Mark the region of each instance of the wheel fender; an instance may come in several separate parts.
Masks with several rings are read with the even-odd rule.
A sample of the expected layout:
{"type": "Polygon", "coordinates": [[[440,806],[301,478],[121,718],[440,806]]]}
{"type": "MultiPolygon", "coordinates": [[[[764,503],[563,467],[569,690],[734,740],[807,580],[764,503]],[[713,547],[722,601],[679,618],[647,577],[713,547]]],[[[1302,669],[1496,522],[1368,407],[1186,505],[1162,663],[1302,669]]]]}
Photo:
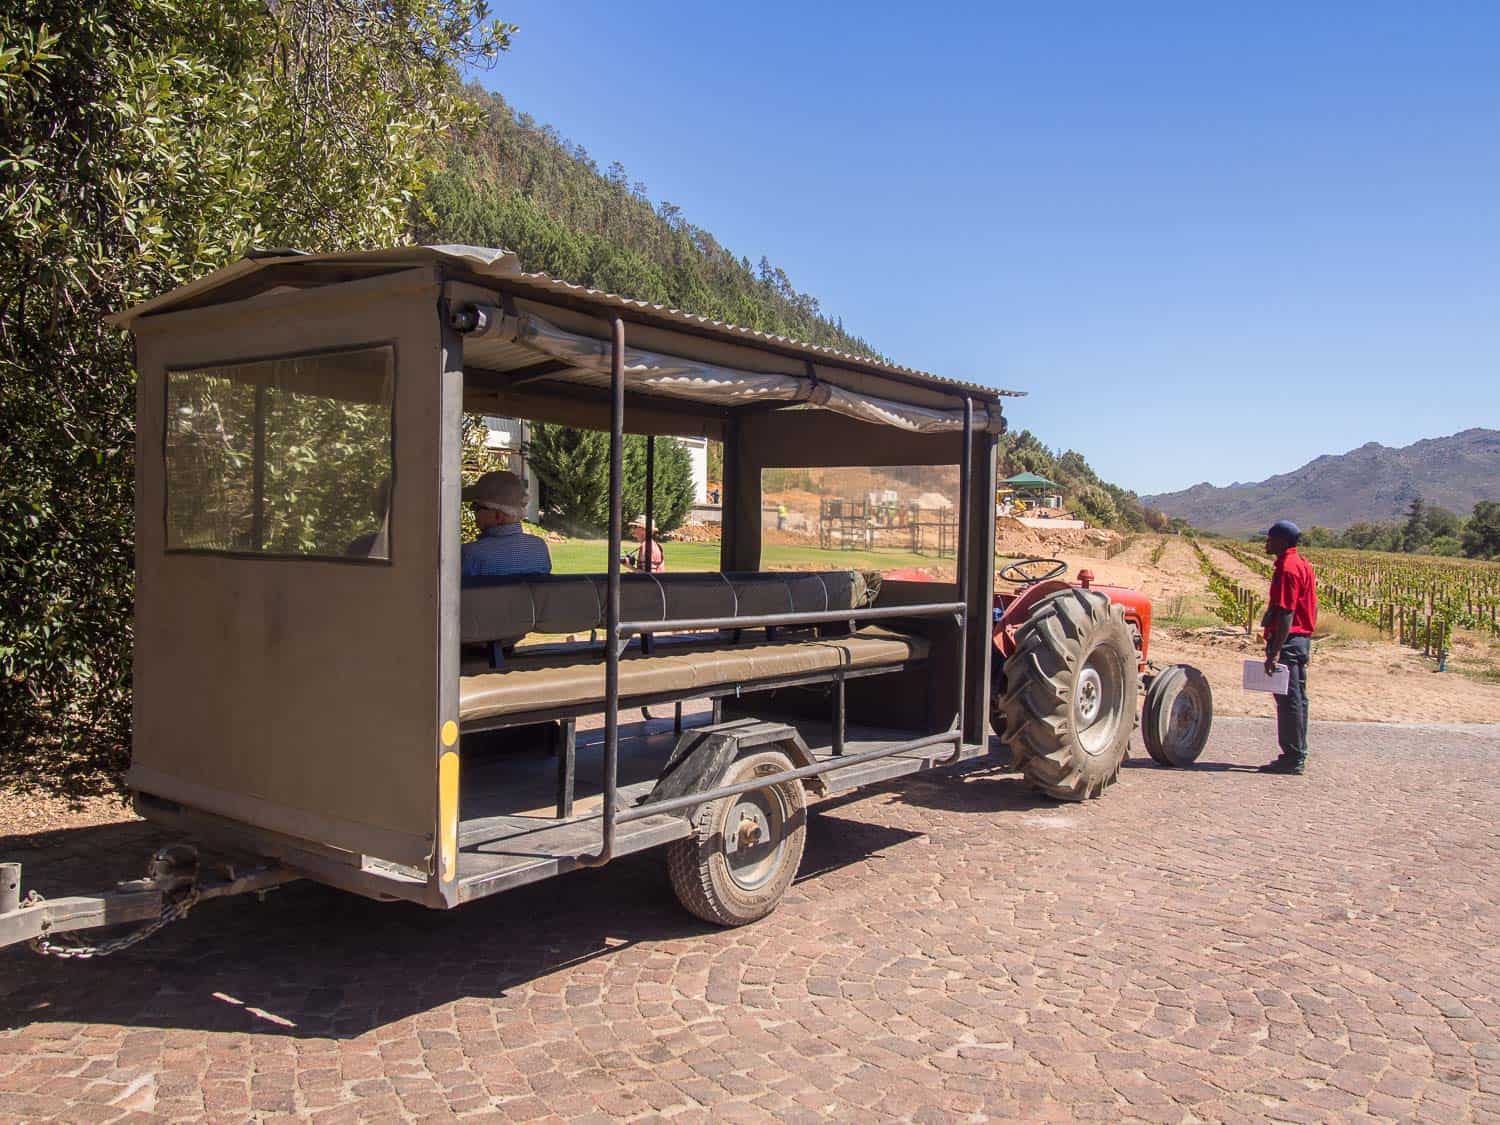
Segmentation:
{"type": "MultiPolygon", "coordinates": [[[[768,724],[742,720],[738,723],[686,731],[681,735],[656,784],[641,805],[709,791],[720,786],[731,765],[745,754],[774,749],[785,753],[796,769],[814,764],[816,759],[798,732],[787,724],[768,724]]],[[[820,795],[826,793],[826,783],[820,775],[803,779],[805,789],[820,795]]]]}

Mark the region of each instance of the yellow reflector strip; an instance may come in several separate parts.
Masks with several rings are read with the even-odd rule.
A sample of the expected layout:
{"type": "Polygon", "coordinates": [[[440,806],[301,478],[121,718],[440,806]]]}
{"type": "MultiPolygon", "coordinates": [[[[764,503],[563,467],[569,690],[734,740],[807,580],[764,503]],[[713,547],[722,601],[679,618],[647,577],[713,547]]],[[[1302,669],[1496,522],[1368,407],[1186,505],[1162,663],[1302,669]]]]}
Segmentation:
{"type": "Polygon", "coordinates": [[[451,882],[455,879],[458,847],[459,771],[459,757],[456,752],[448,751],[439,757],[439,824],[441,835],[441,862],[444,882],[451,882]]]}
{"type": "Polygon", "coordinates": [[[452,720],[448,720],[441,726],[441,739],[444,746],[451,747],[457,742],[458,736],[458,725],[452,720]]]}

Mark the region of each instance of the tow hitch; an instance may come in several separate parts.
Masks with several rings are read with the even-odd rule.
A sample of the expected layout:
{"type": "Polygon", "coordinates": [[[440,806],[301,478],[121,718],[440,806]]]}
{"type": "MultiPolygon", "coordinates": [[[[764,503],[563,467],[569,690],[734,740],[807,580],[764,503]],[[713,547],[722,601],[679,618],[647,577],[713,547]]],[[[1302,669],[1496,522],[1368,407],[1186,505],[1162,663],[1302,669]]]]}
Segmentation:
{"type": "Polygon", "coordinates": [[[186,915],[202,900],[250,892],[263,892],[299,878],[295,872],[279,866],[237,867],[225,864],[215,875],[203,876],[196,847],[172,844],[153,853],[144,878],[118,883],[114,889],[99,894],[46,899],[33,890],[22,899],[20,863],[0,863],[0,948],[28,941],[34,951],[44,955],[77,959],[103,957],[137,944],[186,915]],[[135,921],[144,924],[126,933],[94,944],[58,936],[71,931],[121,925],[135,921]]]}

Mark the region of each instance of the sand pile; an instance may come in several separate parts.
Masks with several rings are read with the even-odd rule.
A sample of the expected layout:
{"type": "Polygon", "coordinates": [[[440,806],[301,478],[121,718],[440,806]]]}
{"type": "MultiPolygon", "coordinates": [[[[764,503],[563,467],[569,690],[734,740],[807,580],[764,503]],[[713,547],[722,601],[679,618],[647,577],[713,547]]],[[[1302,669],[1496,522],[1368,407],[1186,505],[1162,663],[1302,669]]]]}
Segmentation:
{"type": "Polygon", "coordinates": [[[700,523],[685,524],[670,532],[664,533],[662,537],[663,542],[719,543],[722,538],[722,528],[720,524],[700,523]]]}
{"type": "Polygon", "coordinates": [[[1037,555],[1045,546],[1042,537],[1035,531],[1013,517],[1000,516],[996,520],[996,553],[1003,555],[1037,555]]]}

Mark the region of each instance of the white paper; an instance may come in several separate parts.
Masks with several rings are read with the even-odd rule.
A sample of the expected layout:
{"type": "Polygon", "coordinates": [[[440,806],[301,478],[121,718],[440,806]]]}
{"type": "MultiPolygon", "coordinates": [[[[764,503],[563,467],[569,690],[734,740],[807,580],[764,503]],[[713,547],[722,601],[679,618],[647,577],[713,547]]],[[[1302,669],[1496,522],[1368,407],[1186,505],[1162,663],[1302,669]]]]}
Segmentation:
{"type": "Polygon", "coordinates": [[[1268,675],[1265,670],[1263,661],[1246,659],[1243,663],[1243,686],[1245,690],[1266,692],[1282,696],[1288,692],[1290,671],[1286,665],[1278,664],[1274,675],[1268,675]]]}

